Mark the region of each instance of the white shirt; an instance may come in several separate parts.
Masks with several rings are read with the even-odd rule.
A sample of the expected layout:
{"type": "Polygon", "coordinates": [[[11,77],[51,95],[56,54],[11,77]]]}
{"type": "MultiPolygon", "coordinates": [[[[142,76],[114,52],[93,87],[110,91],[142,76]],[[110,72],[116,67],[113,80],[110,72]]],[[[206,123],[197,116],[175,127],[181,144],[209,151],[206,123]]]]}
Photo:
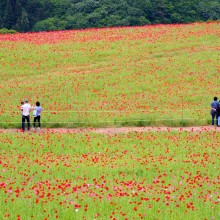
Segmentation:
{"type": "Polygon", "coordinates": [[[31,105],[27,103],[23,104],[25,105],[22,105],[21,109],[22,107],[22,115],[27,116],[29,115],[31,109],[31,105]]]}

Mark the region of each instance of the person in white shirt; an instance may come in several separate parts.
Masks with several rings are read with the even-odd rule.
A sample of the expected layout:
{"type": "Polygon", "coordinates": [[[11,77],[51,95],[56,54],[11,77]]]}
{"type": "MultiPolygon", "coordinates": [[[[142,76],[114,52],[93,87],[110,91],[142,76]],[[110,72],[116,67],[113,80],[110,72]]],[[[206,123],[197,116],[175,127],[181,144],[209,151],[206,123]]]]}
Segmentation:
{"type": "Polygon", "coordinates": [[[27,121],[28,129],[29,131],[30,129],[30,116],[31,106],[28,102],[28,100],[25,100],[23,105],[21,106],[22,114],[22,131],[25,131],[25,121],[27,121]]]}

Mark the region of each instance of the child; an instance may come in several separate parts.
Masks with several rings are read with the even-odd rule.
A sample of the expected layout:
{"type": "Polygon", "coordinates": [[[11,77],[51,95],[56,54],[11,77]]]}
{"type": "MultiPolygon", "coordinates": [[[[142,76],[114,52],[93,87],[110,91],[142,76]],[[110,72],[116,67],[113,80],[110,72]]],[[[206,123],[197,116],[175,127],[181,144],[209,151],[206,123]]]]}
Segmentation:
{"type": "Polygon", "coordinates": [[[33,114],[34,118],[33,127],[36,128],[36,123],[38,120],[38,127],[40,130],[41,125],[40,121],[41,117],[41,113],[43,109],[42,108],[40,105],[40,101],[39,103],[37,100],[36,105],[34,108],[34,110],[33,114]]]}
{"type": "Polygon", "coordinates": [[[22,111],[23,109],[24,101],[21,102],[20,110],[22,111]]]}

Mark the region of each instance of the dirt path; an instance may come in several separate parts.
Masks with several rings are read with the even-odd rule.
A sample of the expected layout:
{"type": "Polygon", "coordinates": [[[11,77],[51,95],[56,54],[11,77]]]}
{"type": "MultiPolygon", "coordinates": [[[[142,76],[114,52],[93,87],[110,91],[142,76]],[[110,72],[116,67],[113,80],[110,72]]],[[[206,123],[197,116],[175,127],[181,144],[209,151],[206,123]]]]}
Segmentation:
{"type": "MultiPolygon", "coordinates": [[[[103,134],[127,133],[130,132],[148,132],[155,131],[153,132],[172,131],[181,131],[194,132],[198,132],[213,131],[220,132],[220,127],[212,126],[194,126],[192,127],[130,127],[110,128],[70,128],[72,129],[64,128],[60,128],[48,129],[44,128],[40,130],[31,130],[28,132],[39,133],[86,133],[91,132],[103,134]]],[[[14,133],[21,132],[20,129],[0,129],[0,133],[14,133]]]]}

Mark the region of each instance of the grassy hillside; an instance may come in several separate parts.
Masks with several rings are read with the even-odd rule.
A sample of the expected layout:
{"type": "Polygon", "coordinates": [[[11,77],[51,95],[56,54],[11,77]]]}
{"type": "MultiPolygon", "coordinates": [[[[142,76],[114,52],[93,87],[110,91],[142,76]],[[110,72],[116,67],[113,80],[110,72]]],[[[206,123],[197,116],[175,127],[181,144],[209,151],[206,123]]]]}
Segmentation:
{"type": "Polygon", "coordinates": [[[0,111],[0,127],[20,127],[21,113],[18,109],[21,101],[28,98],[33,105],[38,99],[42,104],[44,111],[42,118],[43,126],[48,127],[108,126],[135,125],[204,125],[210,123],[210,103],[215,95],[219,95],[219,49],[220,41],[219,23],[197,23],[185,25],[158,25],[154,26],[98,29],[92,29],[80,31],[69,31],[0,35],[0,94],[1,98],[0,111]]]}

